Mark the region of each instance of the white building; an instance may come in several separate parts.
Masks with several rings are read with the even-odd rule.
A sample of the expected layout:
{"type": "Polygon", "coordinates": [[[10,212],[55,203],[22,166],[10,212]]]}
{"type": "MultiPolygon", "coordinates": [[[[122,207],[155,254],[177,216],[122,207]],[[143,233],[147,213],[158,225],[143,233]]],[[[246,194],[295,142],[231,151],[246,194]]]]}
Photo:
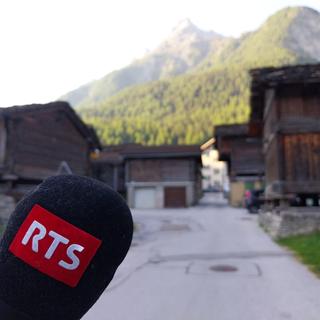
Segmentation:
{"type": "Polygon", "coordinates": [[[202,161],[203,165],[202,174],[202,186],[203,190],[208,190],[206,191],[215,190],[224,191],[228,190],[228,181],[227,168],[226,163],[218,160],[218,151],[214,149],[208,148],[202,152],[202,161]]]}

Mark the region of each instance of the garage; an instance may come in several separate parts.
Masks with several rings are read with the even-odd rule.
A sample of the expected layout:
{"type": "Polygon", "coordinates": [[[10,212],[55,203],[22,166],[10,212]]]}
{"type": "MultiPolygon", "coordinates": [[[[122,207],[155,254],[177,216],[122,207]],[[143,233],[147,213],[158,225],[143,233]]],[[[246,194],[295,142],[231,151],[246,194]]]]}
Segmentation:
{"type": "Polygon", "coordinates": [[[149,146],[131,145],[127,147],[122,155],[125,160],[125,165],[124,169],[127,201],[130,207],[135,208],[174,208],[191,206],[197,202],[201,195],[201,151],[199,146],[149,146]]]}
{"type": "Polygon", "coordinates": [[[156,188],[152,187],[141,187],[139,188],[135,188],[134,195],[134,207],[137,208],[145,209],[156,208],[156,188]]]}
{"type": "Polygon", "coordinates": [[[186,188],[184,187],[165,187],[164,192],[165,207],[168,208],[186,207],[187,206],[186,201],[186,188]]]}

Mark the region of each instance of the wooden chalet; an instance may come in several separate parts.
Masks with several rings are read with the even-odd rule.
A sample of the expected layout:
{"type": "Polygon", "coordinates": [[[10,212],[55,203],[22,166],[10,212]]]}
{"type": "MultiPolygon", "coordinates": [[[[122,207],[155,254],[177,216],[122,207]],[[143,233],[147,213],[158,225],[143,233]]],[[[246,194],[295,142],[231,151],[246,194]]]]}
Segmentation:
{"type": "Polygon", "coordinates": [[[201,181],[201,153],[200,146],[144,146],[137,144],[124,144],[126,145],[104,147],[100,157],[94,161],[94,173],[97,178],[107,183],[116,190],[122,194],[126,193],[127,200],[129,205],[134,208],[186,207],[197,203],[202,194],[201,181]]]}
{"type": "Polygon", "coordinates": [[[200,146],[150,146],[132,145],[127,148],[125,152],[125,177],[127,189],[127,197],[130,207],[150,208],[173,207],[186,207],[197,203],[202,195],[201,178],[201,153],[200,146]]]}
{"type": "Polygon", "coordinates": [[[215,144],[219,154],[219,160],[227,162],[230,182],[230,203],[234,206],[241,206],[243,203],[243,198],[246,190],[251,189],[258,189],[262,187],[264,176],[264,164],[262,152],[262,142],[261,137],[259,134],[260,130],[259,126],[244,124],[237,125],[223,125],[215,127],[215,144]]]}
{"type": "Polygon", "coordinates": [[[272,199],[285,199],[298,194],[301,199],[308,197],[315,197],[315,204],[319,203],[320,187],[320,64],[317,65],[307,65],[276,68],[269,68],[255,69],[250,72],[252,78],[251,91],[251,122],[259,123],[262,128],[263,149],[266,167],[266,196],[272,199]]]}
{"type": "Polygon", "coordinates": [[[100,148],[100,144],[94,130],[84,124],[67,102],[54,102],[47,104],[37,104],[22,106],[18,106],[0,109],[0,193],[12,194],[18,198],[35,185],[50,176],[65,173],[72,173],[82,175],[90,175],[90,164],[89,160],[90,154],[100,148]]]}
{"type": "Polygon", "coordinates": [[[125,154],[124,150],[126,145],[116,145],[114,146],[106,146],[102,149],[97,158],[92,160],[92,174],[95,178],[104,182],[125,197],[126,196],[125,175],[125,154]]]}

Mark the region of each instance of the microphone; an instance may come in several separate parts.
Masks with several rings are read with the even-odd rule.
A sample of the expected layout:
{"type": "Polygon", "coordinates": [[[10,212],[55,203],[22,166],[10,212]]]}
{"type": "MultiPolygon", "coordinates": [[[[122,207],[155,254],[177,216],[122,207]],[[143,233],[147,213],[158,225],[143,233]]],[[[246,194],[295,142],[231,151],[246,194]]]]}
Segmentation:
{"type": "Polygon", "coordinates": [[[19,202],[10,218],[6,229],[0,242],[0,320],[55,320],[59,319],[74,320],[80,319],[93,305],[111,281],[116,270],[126,256],[132,241],[133,227],[132,217],[129,208],[121,196],[103,183],[90,178],[71,175],[62,175],[48,178],[19,202]]]}

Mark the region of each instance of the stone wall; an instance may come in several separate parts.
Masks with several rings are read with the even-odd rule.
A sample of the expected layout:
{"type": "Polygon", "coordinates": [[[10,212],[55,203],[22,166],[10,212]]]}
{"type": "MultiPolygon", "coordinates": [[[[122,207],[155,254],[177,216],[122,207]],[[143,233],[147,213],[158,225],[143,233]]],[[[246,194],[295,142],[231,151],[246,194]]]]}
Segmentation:
{"type": "Polygon", "coordinates": [[[278,212],[272,211],[261,211],[259,215],[259,222],[262,227],[274,238],[284,238],[289,236],[312,233],[316,231],[320,231],[320,208],[314,207],[305,207],[303,208],[290,208],[284,209],[278,212]]]}

